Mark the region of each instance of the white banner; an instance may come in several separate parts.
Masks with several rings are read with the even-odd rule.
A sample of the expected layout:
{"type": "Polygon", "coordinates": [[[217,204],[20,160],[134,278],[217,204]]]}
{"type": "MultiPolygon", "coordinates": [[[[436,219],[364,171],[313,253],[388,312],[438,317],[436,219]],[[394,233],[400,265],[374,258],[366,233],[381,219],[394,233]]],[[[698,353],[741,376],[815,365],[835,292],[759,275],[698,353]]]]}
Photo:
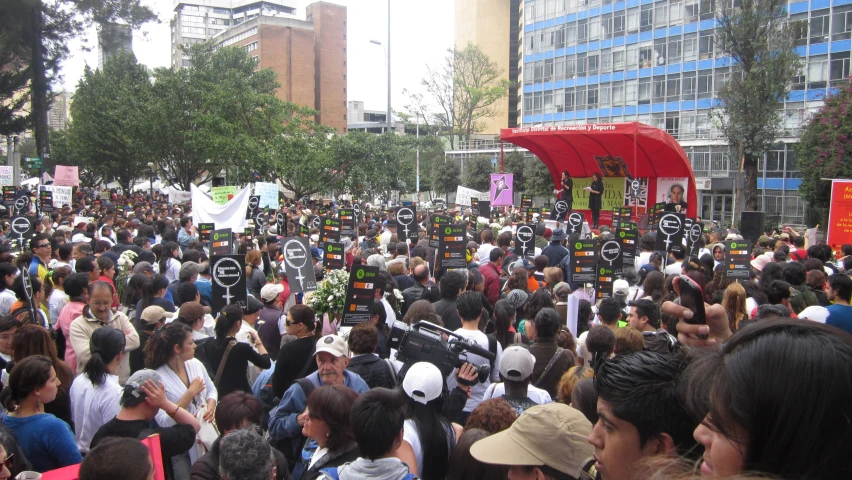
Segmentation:
{"type": "Polygon", "coordinates": [[[245,215],[249,199],[249,189],[245,188],[237,192],[230,201],[222,205],[217,204],[206,194],[192,184],[191,189],[192,215],[194,226],[203,223],[214,223],[217,229],[229,228],[238,233],[242,233],[248,224],[245,215]]]}
{"type": "Polygon", "coordinates": [[[13,185],[13,166],[0,166],[0,185],[8,186],[13,185]]]}
{"type": "Polygon", "coordinates": [[[279,191],[276,183],[256,182],[255,185],[255,195],[260,196],[259,207],[262,209],[267,207],[271,209],[277,210],[279,206],[279,191]]]}
{"type": "Polygon", "coordinates": [[[187,204],[191,202],[192,197],[190,192],[181,191],[173,189],[169,191],[169,203],[173,205],[180,204],[187,204]]]}
{"type": "Polygon", "coordinates": [[[460,205],[471,206],[471,198],[483,199],[484,200],[489,198],[488,194],[484,194],[481,192],[462,186],[458,186],[456,194],[455,203],[456,205],[460,205]]]}
{"type": "Polygon", "coordinates": [[[49,191],[53,192],[53,202],[54,208],[59,209],[65,205],[71,206],[72,202],[72,187],[68,186],[39,185],[39,191],[49,191]]]}

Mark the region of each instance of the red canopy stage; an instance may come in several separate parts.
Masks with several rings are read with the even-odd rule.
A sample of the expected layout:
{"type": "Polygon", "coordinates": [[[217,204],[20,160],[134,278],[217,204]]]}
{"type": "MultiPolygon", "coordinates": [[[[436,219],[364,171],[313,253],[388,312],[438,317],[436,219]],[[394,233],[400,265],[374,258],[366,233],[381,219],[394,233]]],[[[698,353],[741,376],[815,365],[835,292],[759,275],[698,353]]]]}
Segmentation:
{"type": "Polygon", "coordinates": [[[697,199],[694,173],[686,154],[676,140],[664,131],[638,122],[628,123],[568,125],[559,126],[501,129],[501,139],[526,149],[535,154],[548,168],[553,178],[555,188],[561,188],[561,172],[566,169],[572,177],[591,177],[593,173],[600,172],[604,177],[621,176],[636,178],[648,178],[648,208],[654,205],[653,199],[658,199],[656,177],[686,177],[689,181],[686,189],[687,217],[696,217],[697,199]],[[613,166],[612,170],[603,172],[600,166],[603,158],[604,164],[613,166]]]}

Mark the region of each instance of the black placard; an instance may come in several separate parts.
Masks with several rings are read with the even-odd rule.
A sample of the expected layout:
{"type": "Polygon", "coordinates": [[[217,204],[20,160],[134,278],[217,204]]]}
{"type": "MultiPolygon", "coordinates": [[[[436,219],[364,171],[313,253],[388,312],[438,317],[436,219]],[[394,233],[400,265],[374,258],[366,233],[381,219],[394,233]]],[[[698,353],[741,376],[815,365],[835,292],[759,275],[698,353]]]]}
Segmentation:
{"type": "Polygon", "coordinates": [[[612,296],[613,284],[622,269],[622,258],[621,241],[614,239],[601,242],[598,259],[596,281],[596,299],[608,298],[612,296]]]}
{"type": "Polygon", "coordinates": [[[321,224],[322,220],[319,216],[315,216],[310,219],[309,223],[309,227],[311,228],[315,228],[320,229],[321,224]]]}
{"type": "Polygon", "coordinates": [[[53,202],[53,192],[51,191],[43,190],[39,192],[39,208],[42,213],[52,213],[55,209],[53,202]]]}
{"type": "Polygon", "coordinates": [[[466,254],[466,224],[447,224],[439,226],[438,264],[442,270],[467,267],[466,254]]]}
{"type": "Polygon", "coordinates": [[[622,271],[617,273],[620,275],[625,267],[631,267],[635,268],[635,263],[636,253],[639,235],[638,230],[634,228],[628,229],[619,229],[617,237],[621,244],[622,252],[622,271]]]}
{"type": "Polygon", "coordinates": [[[659,202],[654,204],[652,208],[651,213],[652,218],[650,224],[652,225],[652,229],[654,230],[658,229],[660,219],[661,215],[665,210],[665,202],[659,202]]]}
{"type": "Polygon", "coordinates": [[[258,208],[260,201],[260,196],[254,195],[249,197],[249,200],[247,206],[245,219],[249,219],[253,218],[258,210],[258,208]]]}
{"type": "Polygon", "coordinates": [[[478,200],[477,210],[476,215],[479,217],[483,217],[490,220],[491,214],[491,209],[490,200],[478,200]]]}
{"type": "Polygon", "coordinates": [[[682,245],[684,235],[685,219],[685,214],[667,212],[663,212],[658,221],[658,230],[656,236],[655,251],[668,252],[673,245],[682,245]]]}
{"type": "Polygon", "coordinates": [[[330,242],[326,242],[323,248],[324,251],[323,256],[323,266],[325,270],[336,270],[345,268],[345,255],[343,247],[343,243],[330,242]]]}
{"type": "Polygon", "coordinates": [[[212,232],[210,239],[210,255],[228,255],[233,253],[233,237],[231,228],[219,229],[212,232]]]}
{"type": "Polygon", "coordinates": [[[726,247],[725,258],[725,267],[726,277],[744,281],[749,280],[750,276],[750,260],[751,246],[749,241],[745,240],[730,240],[725,243],[726,247]]]}
{"type": "Polygon", "coordinates": [[[521,199],[521,206],[520,204],[521,209],[528,209],[532,207],[533,201],[533,196],[530,194],[522,194],[521,199]]]}
{"type": "Polygon", "coordinates": [[[532,207],[527,209],[527,223],[531,224],[536,223],[541,220],[540,208],[536,207],[532,207]],[[539,214],[537,218],[535,214],[539,214]]]}
{"type": "Polygon", "coordinates": [[[581,234],[583,226],[584,218],[583,214],[579,212],[570,212],[566,218],[566,231],[569,235],[572,234],[581,234]]]}
{"type": "Polygon", "coordinates": [[[325,242],[340,242],[341,236],[341,220],[327,217],[322,217],[320,222],[322,226],[320,230],[320,249],[324,246],[325,242]]]}
{"type": "Polygon", "coordinates": [[[526,224],[524,225],[519,225],[516,232],[515,239],[515,254],[519,256],[531,258],[534,256],[535,242],[535,225],[526,224]]]}
{"type": "Polygon", "coordinates": [[[353,209],[342,208],[338,210],[338,211],[341,222],[341,228],[340,237],[347,237],[351,238],[355,237],[355,217],[353,209]]]}
{"type": "Polygon", "coordinates": [[[439,244],[439,233],[442,226],[450,224],[452,220],[449,216],[433,214],[431,218],[430,227],[430,237],[429,246],[432,248],[438,248],[439,244]]]}
{"type": "Polygon", "coordinates": [[[703,233],[703,224],[695,219],[691,219],[687,218],[686,221],[687,225],[685,232],[687,243],[688,256],[697,256],[699,251],[698,246],[698,241],[701,237],[703,233]]]}
{"type": "Polygon", "coordinates": [[[310,236],[310,228],[305,225],[299,224],[298,223],[299,232],[299,236],[303,237],[307,237],[306,238],[310,236]]]}
{"type": "Polygon", "coordinates": [[[215,228],[215,224],[211,223],[198,223],[199,240],[201,244],[206,244],[210,242],[212,232],[215,228]]]}
{"type": "Polygon", "coordinates": [[[303,237],[288,237],[281,241],[281,249],[283,257],[283,261],[289,284],[292,293],[311,292],[317,290],[317,283],[314,273],[310,247],[307,239],[303,237]]]}
{"type": "Polygon", "coordinates": [[[628,207],[614,207],[612,210],[612,224],[615,229],[619,229],[622,222],[629,222],[631,219],[632,210],[628,207]]]}
{"type": "Polygon", "coordinates": [[[417,221],[416,206],[411,205],[397,208],[395,215],[397,226],[398,239],[401,240],[405,239],[416,242],[418,238],[417,229],[417,221]]]}
{"type": "Polygon", "coordinates": [[[3,202],[7,207],[11,207],[14,204],[16,195],[16,188],[13,186],[2,186],[3,198],[3,202]]]}
{"type": "Polygon", "coordinates": [[[596,279],[596,271],[597,251],[596,253],[597,242],[592,239],[570,241],[571,268],[570,277],[572,283],[576,286],[586,283],[594,283],[596,279]]]}
{"type": "Polygon", "coordinates": [[[378,267],[359,265],[353,265],[349,278],[346,295],[346,301],[341,322],[341,326],[353,326],[368,320],[372,317],[372,309],[375,301],[376,279],[379,271],[378,267]]]}
{"type": "Polygon", "coordinates": [[[255,246],[253,242],[254,238],[254,233],[253,228],[247,226],[244,230],[243,241],[246,246],[246,251],[250,251],[255,249],[255,246]]]}
{"type": "Polygon", "coordinates": [[[25,215],[29,213],[31,205],[31,201],[28,195],[24,192],[18,192],[15,200],[13,204],[13,209],[16,215],[25,215]]]}
{"type": "Polygon", "coordinates": [[[361,224],[363,220],[362,214],[362,210],[360,204],[356,203],[354,203],[352,207],[355,224],[356,226],[361,225],[361,224]]]}
{"type": "Polygon", "coordinates": [[[560,222],[565,220],[566,216],[570,213],[568,202],[564,200],[558,200],[554,206],[554,210],[556,214],[555,219],[560,222]]]}
{"type": "Polygon", "coordinates": [[[244,309],[247,301],[246,278],[244,261],[245,255],[213,255],[210,260],[211,264],[212,288],[212,308],[214,315],[223,309],[226,305],[237,304],[244,309]]]}
{"type": "Polygon", "coordinates": [[[478,204],[478,198],[471,198],[471,213],[468,218],[468,224],[470,229],[475,232],[477,229],[478,204]]]}
{"type": "Polygon", "coordinates": [[[279,236],[287,236],[286,221],[286,214],[282,211],[278,210],[275,214],[275,220],[276,230],[279,236]]]}
{"type": "Polygon", "coordinates": [[[20,250],[28,250],[29,245],[26,245],[34,235],[31,218],[21,215],[12,217],[10,224],[12,237],[17,241],[20,250]]]}

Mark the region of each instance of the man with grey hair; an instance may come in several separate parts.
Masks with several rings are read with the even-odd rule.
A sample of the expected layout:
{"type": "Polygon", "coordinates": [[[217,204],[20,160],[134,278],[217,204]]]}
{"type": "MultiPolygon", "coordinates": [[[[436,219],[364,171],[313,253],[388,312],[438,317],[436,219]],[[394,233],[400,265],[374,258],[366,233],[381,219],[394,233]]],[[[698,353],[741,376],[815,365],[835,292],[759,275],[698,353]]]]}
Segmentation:
{"type": "Polygon", "coordinates": [[[275,480],[277,475],[274,459],[270,445],[260,435],[249,429],[238,429],[226,435],[220,442],[219,467],[221,478],[225,480],[275,480]]]}

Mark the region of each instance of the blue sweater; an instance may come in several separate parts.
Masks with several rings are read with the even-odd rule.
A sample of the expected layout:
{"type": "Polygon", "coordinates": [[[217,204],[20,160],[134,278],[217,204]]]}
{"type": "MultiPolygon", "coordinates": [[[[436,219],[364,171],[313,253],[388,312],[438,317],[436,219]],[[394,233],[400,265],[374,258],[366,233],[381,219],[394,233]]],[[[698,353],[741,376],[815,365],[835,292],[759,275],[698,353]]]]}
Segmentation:
{"type": "Polygon", "coordinates": [[[81,463],[82,459],[75,442],[75,437],[68,424],[51,414],[44,413],[22,418],[13,417],[7,414],[3,416],[3,422],[15,433],[18,443],[28,460],[32,463],[33,469],[38,472],[43,472],[76,464],[81,463]]]}

